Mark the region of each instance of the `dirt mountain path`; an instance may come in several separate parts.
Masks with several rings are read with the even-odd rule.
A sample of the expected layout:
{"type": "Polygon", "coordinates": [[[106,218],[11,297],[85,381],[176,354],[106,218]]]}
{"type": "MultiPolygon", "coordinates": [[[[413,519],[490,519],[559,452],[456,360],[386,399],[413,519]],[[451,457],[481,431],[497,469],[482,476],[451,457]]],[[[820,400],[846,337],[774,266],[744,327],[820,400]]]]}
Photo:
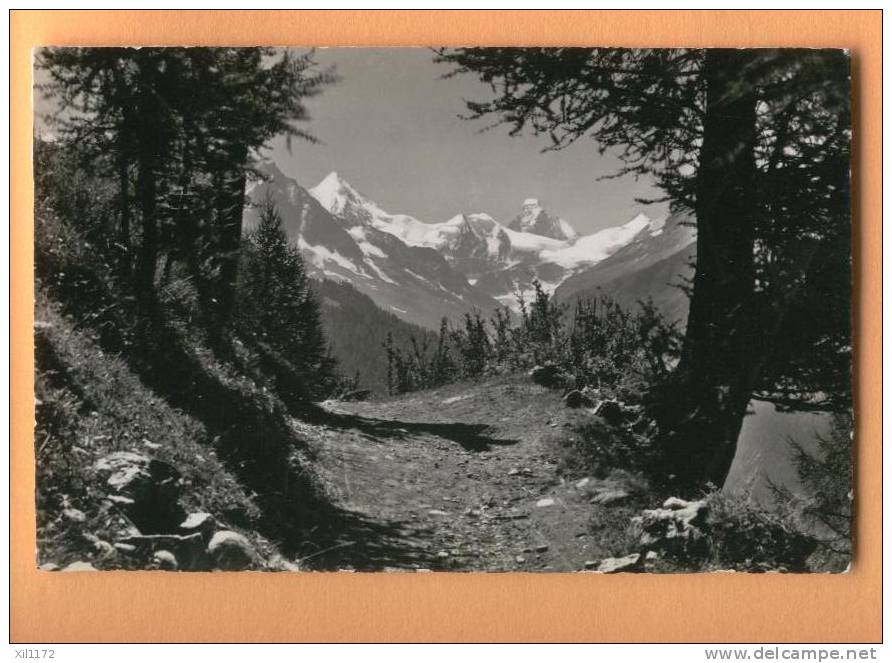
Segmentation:
{"type": "Polygon", "coordinates": [[[455,385],[380,402],[326,402],[331,422],[307,431],[317,466],[330,488],[347,525],[328,542],[332,550],[314,555],[315,568],[470,570],[574,571],[608,553],[597,532],[597,511],[605,508],[590,504],[588,495],[573,482],[563,482],[556,473],[556,449],[548,440],[560,427],[564,409],[558,395],[518,377],[480,384],[455,385]]]}

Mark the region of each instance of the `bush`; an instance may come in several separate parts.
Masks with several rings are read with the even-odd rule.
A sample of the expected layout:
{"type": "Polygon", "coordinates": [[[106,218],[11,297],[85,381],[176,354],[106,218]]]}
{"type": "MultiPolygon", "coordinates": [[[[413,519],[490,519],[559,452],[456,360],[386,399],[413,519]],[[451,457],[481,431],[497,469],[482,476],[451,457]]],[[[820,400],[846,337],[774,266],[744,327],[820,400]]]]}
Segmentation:
{"type": "Polygon", "coordinates": [[[708,497],[709,514],[708,518],[709,566],[716,569],[733,569],[743,571],[760,571],[777,570],[797,572],[809,571],[809,559],[817,546],[816,540],[798,530],[795,521],[788,512],[766,509],[746,495],[729,495],[717,491],[708,497]]]}
{"type": "Polygon", "coordinates": [[[604,397],[615,397],[628,402],[641,402],[651,387],[668,376],[678,356],[680,337],[675,327],[664,320],[651,301],[641,302],[637,311],[627,311],[607,297],[578,301],[572,313],[566,306],[558,303],[535,281],[534,297],[529,304],[518,294],[519,316],[515,316],[506,308],[496,310],[488,322],[477,312],[465,315],[460,326],[452,327],[444,318],[436,344],[411,338],[406,348],[397,348],[390,339],[384,346],[390,368],[390,393],[399,393],[438,386],[450,382],[531,369],[535,366],[549,364],[571,377],[570,386],[580,389],[588,386],[597,389],[604,397]]]}
{"type": "Polygon", "coordinates": [[[806,492],[804,496],[794,494],[789,489],[771,484],[776,503],[785,505],[801,530],[813,536],[819,545],[811,563],[816,570],[841,571],[846,569],[851,560],[852,552],[852,513],[853,465],[852,442],[853,419],[850,412],[835,414],[829,435],[818,437],[817,449],[811,453],[800,443],[790,440],[794,463],[799,478],[806,492]]]}

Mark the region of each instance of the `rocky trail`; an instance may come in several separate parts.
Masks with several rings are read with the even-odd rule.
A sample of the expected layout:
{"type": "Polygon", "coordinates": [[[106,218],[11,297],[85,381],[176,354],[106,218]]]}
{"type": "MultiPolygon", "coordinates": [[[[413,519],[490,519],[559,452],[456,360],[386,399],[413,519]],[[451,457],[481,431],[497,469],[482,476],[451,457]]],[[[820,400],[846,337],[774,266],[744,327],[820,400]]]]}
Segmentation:
{"type": "Polygon", "coordinates": [[[535,385],[525,378],[507,378],[486,383],[454,385],[377,402],[326,402],[329,419],[324,425],[298,424],[311,442],[311,452],[342,516],[340,530],[319,538],[320,549],[305,556],[305,564],[312,568],[368,570],[575,571],[593,568],[598,560],[621,551],[623,542],[615,540],[618,532],[623,532],[630,513],[626,507],[595,504],[586,479],[563,480],[557,472],[557,446],[548,439],[561,429],[565,409],[559,394],[535,385]]]}

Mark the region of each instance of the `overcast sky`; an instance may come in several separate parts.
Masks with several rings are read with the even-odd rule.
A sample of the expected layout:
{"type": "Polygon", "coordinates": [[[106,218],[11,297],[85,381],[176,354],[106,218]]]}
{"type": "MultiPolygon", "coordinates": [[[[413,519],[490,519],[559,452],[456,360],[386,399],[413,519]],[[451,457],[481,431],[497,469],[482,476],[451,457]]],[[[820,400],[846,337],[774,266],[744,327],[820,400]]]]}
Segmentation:
{"type": "Polygon", "coordinates": [[[583,234],[626,222],[641,210],[653,217],[667,213],[664,205],[642,207],[634,198],[660,195],[650,181],[631,178],[597,181],[598,176],[614,172],[621,163],[609,155],[599,156],[594,142],[587,138],[562,151],[541,153],[548,144],[547,137],[509,136],[507,126],[480,133],[488,121],[464,121],[457,116],[465,111],[463,99],[487,99],[490,89],[470,74],[442,80],[450,66],[434,63],[430,49],[318,49],[316,59],[323,68],[334,64],[341,80],[306,102],[312,118],[306,126],[322,143],[293,142],[290,155],[282,141],[276,141],[270,154],[283,170],[309,189],[334,170],[389,212],[409,214],[425,222],[441,222],[461,212],[487,212],[505,224],[518,213],[524,198],[537,198],[551,212],[563,217],[583,234]]]}

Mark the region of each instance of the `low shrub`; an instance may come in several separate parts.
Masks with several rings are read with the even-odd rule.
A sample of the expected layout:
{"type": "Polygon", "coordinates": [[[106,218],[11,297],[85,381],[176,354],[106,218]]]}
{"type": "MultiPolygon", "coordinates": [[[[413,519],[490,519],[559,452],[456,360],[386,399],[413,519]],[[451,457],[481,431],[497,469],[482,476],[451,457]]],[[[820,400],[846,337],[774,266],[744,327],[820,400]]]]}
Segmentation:
{"type": "Polygon", "coordinates": [[[835,413],[829,434],[818,436],[816,449],[810,450],[796,440],[790,440],[792,459],[805,494],[795,494],[787,488],[772,484],[775,501],[784,505],[801,529],[814,537],[819,545],[810,562],[815,570],[836,572],[845,570],[850,562],[852,554],[853,491],[853,418],[851,412],[835,413]]]}
{"type": "Polygon", "coordinates": [[[761,505],[746,494],[731,495],[718,491],[708,497],[709,514],[707,519],[709,550],[708,566],[717,569],[733,569],[743,571],[778,571],[805,572],[810,570],[809,559],[819,545],[814,538],[798,530],[794,519],[782,510],[771,510],[761,505]]]}
{"type": "MultiPolygon", "coordinates": [[[[796,522],[785,508],[767,508],[753,499],[749,494],[727,494],[721,491],[713,491],[699,500],[686,501],[673,496],[661,501],[661,506],[640,511],[629,523],[629,532],[635,539],[635,547],[642,554],[653,551],[659,560],[658,571],[678,572],[730,570],[749,572],[803,572],[815,570],[812,564],[812,556],[818,541],[797,528],[796,522]]],[[[652,493],[650,499],[663,499],[652,493]]]]}
{"type": "Polygon", "coordinates": [[[429,388],[456,381],[530,370],[537,366],[552,366],[568,377],[559,386],[578,389],[589,387],[598,389],[603,396],[639,403],[652,386],[668,376],[678,357],[680,336],[675,326],[666,322],[652,302],[641,302],[636,310],[627,310],[607,297],[578,301],[571,311],[568,306],[558,302],[535,281],[535,291],[530,303],[518,294],[519,311],[517,315],[505,308],[497,309],[487,321],[479,311],[465,315],[460,324],[454,325],[443,319],[437,338],[410,339],[406,347],[397,347],[391,338],[384,345],[389,371],[389,390],[393,394],[429,388]]]}

